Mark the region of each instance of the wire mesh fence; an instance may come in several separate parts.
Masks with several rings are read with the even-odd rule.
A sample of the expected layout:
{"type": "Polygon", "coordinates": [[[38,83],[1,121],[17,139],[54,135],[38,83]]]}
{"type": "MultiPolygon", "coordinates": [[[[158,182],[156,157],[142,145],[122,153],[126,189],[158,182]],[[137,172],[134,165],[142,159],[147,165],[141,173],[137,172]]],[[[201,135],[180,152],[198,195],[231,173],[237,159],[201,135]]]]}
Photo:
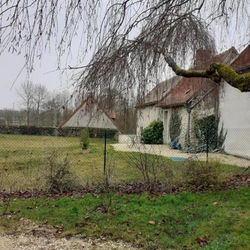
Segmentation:
{"type": "MultiPolygon", "coordinates": [[[[188,160],[198,160],[202,162],[211,161],[218,161],[222,164],[246,167],[250,165],[249,159],[240,158],[226,154],[222,151],[217,150],[216,146],[218,143],[212,136],[214,126],[210,125],[204,128],[202,133],[200,132],[198,139],[193,139],[194,135],[190,135],[188,143],[188,147],[178,146],[179,141],[184,141],[183,138],[169,144],[146,144],[141,136],[135,135],[126,135],[122,134],[118,135],[110,131],[100,130],[90,131],[90,141],[87,152],[81,146],[79,132],[65,133],[59,130],[55,133],[50,133],[39,135],[25,135],[10,133],[0,133],[0,190],[4,190],[8,192],[17,191],[24,191],[45,190],[53,192],[63,192],[78,189],[84,186],[111,185],[117,185],[122,183],[155,182],[164,182],[164,185],[170,185],[173,181],[171,176],[176,175],[175,181],[181,181],[180,172],[184,170],[180,168],[188,160]]],[[[206,125],[200,124],[201,127],[206,125]]],[[[184,140],[188,140],[186,136],[184,140]]]]}

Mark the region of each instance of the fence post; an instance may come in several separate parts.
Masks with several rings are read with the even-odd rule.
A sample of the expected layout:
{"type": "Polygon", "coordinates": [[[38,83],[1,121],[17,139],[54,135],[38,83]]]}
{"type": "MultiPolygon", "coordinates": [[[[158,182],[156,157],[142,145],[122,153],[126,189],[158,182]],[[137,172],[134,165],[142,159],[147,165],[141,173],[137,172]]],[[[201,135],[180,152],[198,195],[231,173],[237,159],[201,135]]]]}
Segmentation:
{"type": "Polygon", "coordinates": [[[106,174],[106,153],[107,155],[106,147],[107,141],[106,143],[107,139],[107,134],[105,129],[104,134],[104,178],[106,174]]]}
{"type": "Polygon", "coordinates": [[[189,154],[190,150],[190,127],[191,117],[191,113],[192,109],[188,107],[187,109],[188,115],[188,122],[187,126],[186,141],[187,151],[189,154]]]}
{"type": "Polygon", "coordinates": [[[208,159],[209,145],[209,129],[207,124],[206,133],[206,163],[208,163],[208,159]]]}

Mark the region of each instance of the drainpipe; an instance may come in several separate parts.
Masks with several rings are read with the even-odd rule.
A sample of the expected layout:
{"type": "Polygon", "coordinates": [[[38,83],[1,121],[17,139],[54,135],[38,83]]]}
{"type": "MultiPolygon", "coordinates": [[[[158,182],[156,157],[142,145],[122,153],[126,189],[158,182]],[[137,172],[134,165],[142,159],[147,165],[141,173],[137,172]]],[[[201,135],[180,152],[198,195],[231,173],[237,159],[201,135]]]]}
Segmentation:
{"type": "Polygon", "coordinates": [[[187,129],[186,138],[187,152],[189,152],[190,148],[190,131],[191,123],[190,125],[191,121],[191,113],[192,109],[190,107],[186,107],[188,115],[188,122],[187,129]]]}

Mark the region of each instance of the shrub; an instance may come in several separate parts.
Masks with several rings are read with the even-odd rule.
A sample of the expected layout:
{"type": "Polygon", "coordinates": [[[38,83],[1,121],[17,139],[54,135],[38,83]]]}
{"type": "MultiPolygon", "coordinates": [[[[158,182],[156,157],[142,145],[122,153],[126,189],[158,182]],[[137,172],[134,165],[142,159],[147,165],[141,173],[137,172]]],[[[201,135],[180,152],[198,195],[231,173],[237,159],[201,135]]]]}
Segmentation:
{"type": "Polygon", "coordinates": [[[70,163],[67,156],[63,159],[59,159],[59,155],[58,155],[57,151],[52,151],[48,158],[48,162],[49,168],[47,169],[48,173],[45,178],[46,178],[46,185],[48,192],[53,193],[59,193],[72,191],[76,189],[78,185],[76,185],[76,181],[77,179],[70,171],[70,163]]]}
{"type": "Polygon", "coordinates": [[[141,135],[142,139],[142,142],[146,144],[162,144],[163,142],[163,122],[161,121],[154,121],[150,123],[150,125],[143,130],[141,135]]]}
{"type": "Polygon", "coordinates": [[[171,141],[176,141],[176,139],[180,136],[181,130],[181,118],[178,112],[178,111],[173,110],[170,120],[169,130],[170,134],[170,137],[171,141]]]}
{"type": "Polygon", "coordinates": [[[86,129],[82,129],[80,137],[80,144],[82,149],[85,150],[89,148],[89,142],[90,144],[89,138],[89,134],[88,129],[84,128],[86,129]]]}
{"type": "Polygon", "coordinates": [[[186,184],[188,188],[191,188],[191,190],[203,191],[204,190],[215,189],[219,187],[222,182],[222,178],[220,178],[220,173],[219,171],[220,167],[218,163],[214,162],[207,162],[209,163],[192,160],[190,160],[185,164],[183,174],[184,179],[186,184]]]}
{"type": "Polygon", "coordinates": [[[126,156],[126,160],[128,164],[131,168],[136,170],[140,173],[142,178],[145,183],[155,183],[162,182],[169,185],[172,181],[173,173],[172,169],[170,167],[170,163],[168,159],[162,156],[158,155],[149,154],[140,149],[139,152],[127,153],[126,156]]]}

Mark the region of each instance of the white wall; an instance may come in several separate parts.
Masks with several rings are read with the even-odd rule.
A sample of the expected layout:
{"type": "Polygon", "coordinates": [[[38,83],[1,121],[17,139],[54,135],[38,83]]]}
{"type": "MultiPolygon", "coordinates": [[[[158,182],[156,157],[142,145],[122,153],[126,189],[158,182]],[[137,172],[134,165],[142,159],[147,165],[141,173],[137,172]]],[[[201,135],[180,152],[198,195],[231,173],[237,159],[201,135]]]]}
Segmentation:
{"type": "Polygon", "coordinates": [[[185,144],[185,138],[187,130],[188,116],[188,115],[187,111],[185,107],[177,107],[179,108],[174,108],[164,109],[164,127],[163,138],[164,144],[169,144],[171,140],[170,137],[169,127],[170,123],[170,119],[173,112],[178,112],[181,119],[181,132],[179,138],[179,142],[183,147],[185,144]],[[166,117],[166,111],[168,112],[167,115],[167,120],[166,117]]]}
{"type": "Polygon", "coordinates": [[[232,87],[228,84],[224,83],[221,89],[220,98],[220,102],[219,107],[221,123],[227,133],[225,141],[225,151],[228,153],[241,156],[250,158],[250,93],[242,93],[237,89],[232,87]]]}
{"type": "Polygon", "coordinates": [[[148,106],[137,110],[137,122],[136,133],[139,138],[141,134],[141,129],[143,129],[148,126],[151,122],[155,120],[159,120],[163,121],[163,113],[161,108],[153,106],[148,106]]]}
{"type": "MultiPolygon", "coordinates": [[[[182,147],[186,146],[185,145],[187,129],[188,129],[188,113],[186,108],[182,106],[181,107],[164,109],[158,107],[152,106],[148,106],[137,111],[137,125],[136,134],[139,141],[140,141],[141,129],[147,127],[151,122],[155,120],[159,120],[163,121],[164,128],[163,135],[163,144],[169,144],[171,140],[170,141],[169,125],[172,112],[178,112],[181,118],[181,132],[179,137],[179,141],[182,147]]],[[[207,109],[201,108],[203,107],[198,105],[191,111],[190,128],[190,135],[192,141],[193,131],[193,119],[199,119],[209,115],[214,114],[214,108],[207,109]]]]}
{"type": "Polygon", "coordinates": [[[136,133],[138,138],[140,138],[141,132],[141,128],[144,128],[143,129],[148,126],[151,122],[155,120],[159,120],[163,121],[164,127],[163,136],[163,140],[164,144],[169,144],[170,142],[169,127],[170,118],[173,111],[174,110],[178,110],[179,114],[182,119],[182,127],[180,137],[180,142],[183,147],[185,142],[185,137],[187,129],[187,125],[188,115],[186,109],[187,108],[181,107],[173,109],[171,108],[167,109],[163,109],[158,107],[153,106],[149,106],[141,109],[138,109],[137,114],[137,126],[136,133]],[[167,114],[166,116],[166,112],[167,110],[167,114]]]}

